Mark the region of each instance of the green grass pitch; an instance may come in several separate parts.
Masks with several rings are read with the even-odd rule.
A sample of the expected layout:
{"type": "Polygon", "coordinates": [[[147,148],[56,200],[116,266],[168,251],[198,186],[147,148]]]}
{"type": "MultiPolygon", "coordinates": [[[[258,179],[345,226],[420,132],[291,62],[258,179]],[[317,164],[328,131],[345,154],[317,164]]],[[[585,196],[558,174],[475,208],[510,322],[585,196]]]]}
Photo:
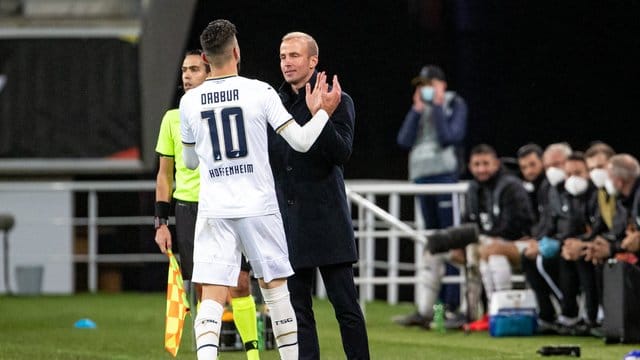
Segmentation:
{"type": "MultiPolygon", "coordinates": [[[[173,358],[163,348],[165,300],[164,293],[139,294],[135,293],[115,294],[81,294],[72,296],[0,297],[0,359],[60,360],[77,359],[116,360],[169,359],[173,358]],[[97,325],[97,329],[75,329],[74,322],[82,318],[91,318],[97,325]]],[[[633,349],[639,349],[640,345],[605,345],[602,340],[588,337],[567,337],[551,336],[492,338],[486,333],[473,333],[467,335],[460,331],[449,331],[445,333],[432,332],[414,328],[406,328],[393,324],[390,319],[394,315],[407,313],[413,310],[411,305],[390,306],[383,302],[367,303],[366,313],[372,359],[418,359],[544,359],[535,353],[540,346],[569,344],[581,346],[582,359],[613,360],[622,360],[625,354],[633,349]]],[[[318,323],[322,359],[344,359],[339,332],[330,304],[324,300],[316,300],[315,310],[318,323]]],[[[177,359],[196,359],[191,346],[192,336],[189,318],[177,359]]],[[[247,359],[241,351],[221,352],[220,359],[247,359]]],[[[277,350],[268,350],[261,353],[262,360],[278,359],[277,350]]]]}

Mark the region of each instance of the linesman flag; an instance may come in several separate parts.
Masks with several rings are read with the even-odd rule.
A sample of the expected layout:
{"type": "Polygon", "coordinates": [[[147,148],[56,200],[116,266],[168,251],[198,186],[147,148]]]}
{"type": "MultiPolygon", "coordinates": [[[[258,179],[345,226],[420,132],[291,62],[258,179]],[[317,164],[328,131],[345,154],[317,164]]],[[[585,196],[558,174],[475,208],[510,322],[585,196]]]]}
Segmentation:
{"type": "Polygon", "coordinates": [[[176,259],[171,250],[166,251],[169,258],[169,264],[167,288],[166,309],[165,344],[165,349],[175,357],[178,353],[186,315],[190,311],[186,293],[184,289],[182,275],[176,259]]]}

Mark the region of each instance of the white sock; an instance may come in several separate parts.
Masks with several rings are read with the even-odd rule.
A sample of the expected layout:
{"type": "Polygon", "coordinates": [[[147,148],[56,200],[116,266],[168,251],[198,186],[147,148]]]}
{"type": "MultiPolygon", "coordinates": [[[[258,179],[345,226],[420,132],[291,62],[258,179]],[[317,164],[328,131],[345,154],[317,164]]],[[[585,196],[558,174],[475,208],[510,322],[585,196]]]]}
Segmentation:
{"type": "Polygon", "coordinates": [[[201,302],[197,317],[195,320],[194,331],[196,336],[197,356],[197,360],[217,360],[220,333],[221,329],[221,322],[223,310],[223,306],[219,303],[212,300],[208,299],[201,302]]]}
{"type": "Polygon", "coordinates": [[[488,259],[488,265],[492,274],[494,290],[497,291],[505,290],[509,290],[512,288],[511,277],[511,267],[506,256],[502,255],[491,255],[488,259]]]}
{"type": "Polygon", "coordinates": [[[290,299],[287,285],[285,284],[277,288],[267,289],[261,288],[261,290],[265,303],[269,309],[269,313],[271,317],[272,326],[280,356],[282,360],[298,360],[298,354],[297,320],[290,299]]]}
{"type": "Polygon", "coordinates": [[[486,295],[489,301],[495,289],[493,281],[493,277],[492,275],[487,261],[483,260],[479,260],[479,270],[481,275],[483,286],[484,286],[486,295]]]}
{"type": "Polygon", "coordinates": [[[416,297],[416,303],[418,312],[422,315],[428,317],[433,315],[433,307],[436,303],[441,287],[441,282],[445,272],[445,257],[441,254],[433,255],[426,251],[423,258],[423,267],[419,271],[419,293],[416,297]]]}

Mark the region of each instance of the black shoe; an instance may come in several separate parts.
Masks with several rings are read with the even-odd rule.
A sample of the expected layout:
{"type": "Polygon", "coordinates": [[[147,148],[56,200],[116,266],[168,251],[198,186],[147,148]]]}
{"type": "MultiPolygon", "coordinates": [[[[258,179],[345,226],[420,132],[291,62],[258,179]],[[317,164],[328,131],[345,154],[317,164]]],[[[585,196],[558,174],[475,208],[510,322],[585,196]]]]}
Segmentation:
{"type": "Polygon", "coordinates": [[[430,324],[432,320],[431,317],[424,316],[416,312],[416,313],[404,316],[393,317],[393,321],[398,324],[405,326],[419,326],[429,330],[430,324]]]}
{"type": "Polygon", "coordinates": [[[591,327],[589,332],[591,336],[602,339],[603,338],[605,338],[604,328],[603,330],[602,326],[596,325],[598,326],[591,327]]]}
{"type": "Polygon", "coordinates": [[[566,325],[558,321],[554,322],[553,326],[556,330],[557,335],[568,336],[574,335],[572,333],[573,326],[566,325]]]}
{"type": "Polygon", "coordinates": [[[546,321],[538,318],[537,334],[542,335],[554,335],[559,334],[559,326],[557,323],[553,322],[546,321]]]}
{"type": "Polygon", "coordinates": [[[591,331],[591,324],[590,324],[582,319],[573,327],[573,335],[576,336],[591,336],[590,329],[591,331]]]}
{"type": "Polygon", "coordinates": [[[567,325],[560,322],[556,322],[556,326],[558,327],[558,334],[568,336],[591,336],[590,332],[591,328],[590,324],[582,319],[573,325],[567,325]]]}

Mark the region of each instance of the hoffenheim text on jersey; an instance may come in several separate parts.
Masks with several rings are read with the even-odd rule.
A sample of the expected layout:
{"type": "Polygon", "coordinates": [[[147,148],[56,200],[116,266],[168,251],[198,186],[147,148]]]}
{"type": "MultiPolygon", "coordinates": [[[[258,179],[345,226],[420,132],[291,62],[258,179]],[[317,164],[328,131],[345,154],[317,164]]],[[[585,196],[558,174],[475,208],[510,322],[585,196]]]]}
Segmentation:
{"type": "Polygon", "coordinates": [[[238,165],[209,169],[209,174],[211,178],[222,176],[228,176],[238,174],[253,173],[253,164],[240,164],[238,165]]]}

